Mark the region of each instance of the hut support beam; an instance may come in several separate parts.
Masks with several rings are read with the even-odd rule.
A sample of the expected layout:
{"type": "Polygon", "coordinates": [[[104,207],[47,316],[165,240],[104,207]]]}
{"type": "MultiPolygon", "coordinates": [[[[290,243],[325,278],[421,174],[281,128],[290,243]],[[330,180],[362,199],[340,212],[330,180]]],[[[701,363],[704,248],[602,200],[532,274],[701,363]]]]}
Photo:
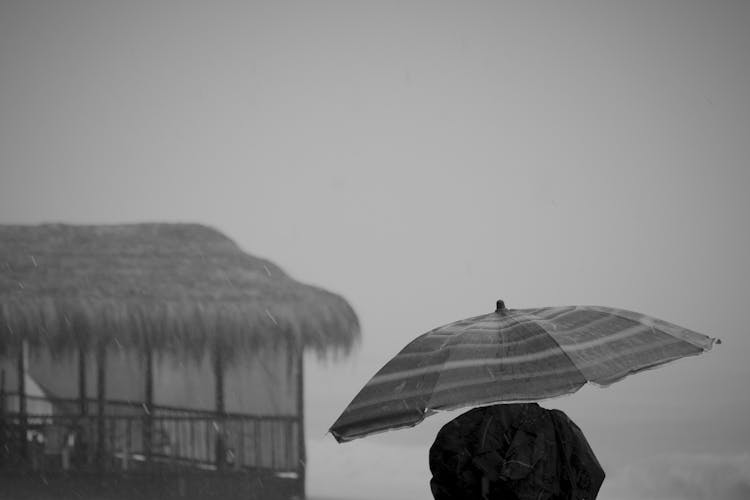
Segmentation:
{"type": "Polygon", "coordinates": [[[6,409],[6,401],[5,378],[5,370],[4,368],[0,370],[0,418],[4,421],[6,409]]]}
{"type": "Polygon", "coordinates": [[[26,369],[26,342],[20,339],[19,344],[17,365],[18,385],[18,411],[19,425],[21,432],[19,433],[20,445],[19,449],[21,458],[24,460],[28,457],[28,450],[26,433],[27,423],[26,385],[25,383],[26,369]]]}
{"type": "Polygon", "coordinates": [[[107,359],[106,344],[101,340],[97,346],[97,440],[97,444],[96,451],[98,467],[104,467],[104,461],[106,454],[106,422],[105,417],[106,395],[106,363],[107,359]]]}
{"type": "Polygon", "coordinates": [[[153,388],[153,354],[150,346],[147,346],[145,355],[146,359],[145,391],[144,416],[143,441],[144,452],[147,461],[151,461],[152,449],[153,421],[153,407],[154,403],[153,388]]]}
{"type": "Polygon", "coordinates": [[[86,348],[82,344],[78,349],[78,383],[79,405],[79,412],[82,417],[84,417],[88,414],[87,407],[87,387],[86,364],[86,348]]]}
{"type": "Polygon", "coordinates": [[[304,425],[304,348],[300,348],[298,356],[297,381],[297,395],[298,437],[299,469],[298,467],[300,493],[301,498],[306,498],[306,451],[304,425]]]}
{"type": "Polygon", "coordinates": [[[225,416],[226,414],[224,392],[224,363],[222,349],[216,345],[214,352],[215,397],[215,406],[218,422],[218,428],[216,442],[216,466],[220,469],[224,468],[226,461],[225,424],[225,416]]]}

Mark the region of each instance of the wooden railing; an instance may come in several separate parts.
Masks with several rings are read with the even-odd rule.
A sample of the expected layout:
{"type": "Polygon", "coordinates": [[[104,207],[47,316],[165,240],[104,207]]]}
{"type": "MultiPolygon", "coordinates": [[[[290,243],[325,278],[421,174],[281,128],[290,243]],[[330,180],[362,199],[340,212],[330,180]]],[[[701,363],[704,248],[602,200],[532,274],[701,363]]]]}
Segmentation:
{"type": "Polygon", "coordinates": [[[149,411],[139,402],[108,401],[101,417],[97,413],[96,400],[88,400],[87,415],[75,414],[80,405],[78,400],[26,397],[27,414],[18,413],[17,395],[5,394],[5,413],[0,416],[0,465],[11,466],[25,464],[40,468],[47,467],[76,470],[143,470],[168,467],[191,467],[206,470],[227,470],[262,469],[294,475],[305,473],[299,450],[300,420],[294,416],[223,414],[181,408],[154,406],[149,411]],[[51,411],[33,412],[47,408],[51,411]]]}

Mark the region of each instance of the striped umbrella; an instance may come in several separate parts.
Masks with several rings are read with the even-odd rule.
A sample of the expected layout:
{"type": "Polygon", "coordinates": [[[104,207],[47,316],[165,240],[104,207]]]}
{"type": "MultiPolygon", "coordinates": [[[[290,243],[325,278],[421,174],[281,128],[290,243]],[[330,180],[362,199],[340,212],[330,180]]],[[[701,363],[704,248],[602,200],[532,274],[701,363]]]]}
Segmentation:
{"type": "Polygon", "coordinates": [[[384,366],[361,390],[329,430],[340,443],[386,430],[414,426],[436,411],[501,402],[534,401],[575,392],[587,382],[607,386],[631,374],[687,356],[696,355],[710,349],[716,339],[646,315],[614,308],[595,306],[548,307],[533,309],[506,309],[503,301],[498,301],[496,312],[462,320],[436,328],[416,338],[384,366]]]}

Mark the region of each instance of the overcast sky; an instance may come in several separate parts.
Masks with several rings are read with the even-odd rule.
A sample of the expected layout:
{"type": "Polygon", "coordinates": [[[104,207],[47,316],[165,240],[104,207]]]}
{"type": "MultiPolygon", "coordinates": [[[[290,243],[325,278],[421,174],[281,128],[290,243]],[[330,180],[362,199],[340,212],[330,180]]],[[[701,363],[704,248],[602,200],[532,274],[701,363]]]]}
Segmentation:
{"type": "Polygon", "coordinates": [[[563,409],[581,426],[608,472],[607,498],[746,498],[750,487],[750,409],[747,319],[750,296],[750,167],[750,3],[742,1],[413,2],[409,1],[160,1],[0,0],[0,223],[198,222],[217,227],[249,253],[273,260],[296,278],[344,294],[360,315],[364,340],[348,359],[324,363],[311,356],[307,363],[307,427],[311,445],[309,489],[314,493],[378,497],[370,484],[390,484],[389,498],[429,498],[426,451],[440,426],[456,414],[434,416],[419,427],[335,447],[325,431],[368,378],[413,337],[446,322],[491,311],[499,297],[511,308],[577,304],[610,305],[648,313],[724,340],[713,352],[639,375],[606,389],[588,388],[545,405],[563,409]],[[718,477],[714,490],[674,493],[687,473],[703,487],[718,477]]]}

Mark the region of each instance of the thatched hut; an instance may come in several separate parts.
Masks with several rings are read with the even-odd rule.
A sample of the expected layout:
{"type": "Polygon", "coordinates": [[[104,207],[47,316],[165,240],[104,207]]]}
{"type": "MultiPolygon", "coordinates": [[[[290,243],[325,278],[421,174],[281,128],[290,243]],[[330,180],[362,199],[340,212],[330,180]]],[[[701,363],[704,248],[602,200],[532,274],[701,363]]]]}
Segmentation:
{"type": "Polygon", "coordinates": [[[14,457],[5,456],[4,464],[29,464],[30,428],[44,442],[44,464],[59,463],[64,469],[145,470],[176,464],[206,471],[263,471],[296,479],[304,495],[303,351],[348,352],[359,335],[357,316],[341,296],[294,280],[271,262],[246,254],[222,234],[205,226],[181,224],[147,224],[100,226],[54,225],[0,226],[0,404],[6,439],[19,443],[14,457]],[[44,394],[29,394],[28,376],[44,394]],[[47,407],[32,404],[42,398],[47,407]]]}

